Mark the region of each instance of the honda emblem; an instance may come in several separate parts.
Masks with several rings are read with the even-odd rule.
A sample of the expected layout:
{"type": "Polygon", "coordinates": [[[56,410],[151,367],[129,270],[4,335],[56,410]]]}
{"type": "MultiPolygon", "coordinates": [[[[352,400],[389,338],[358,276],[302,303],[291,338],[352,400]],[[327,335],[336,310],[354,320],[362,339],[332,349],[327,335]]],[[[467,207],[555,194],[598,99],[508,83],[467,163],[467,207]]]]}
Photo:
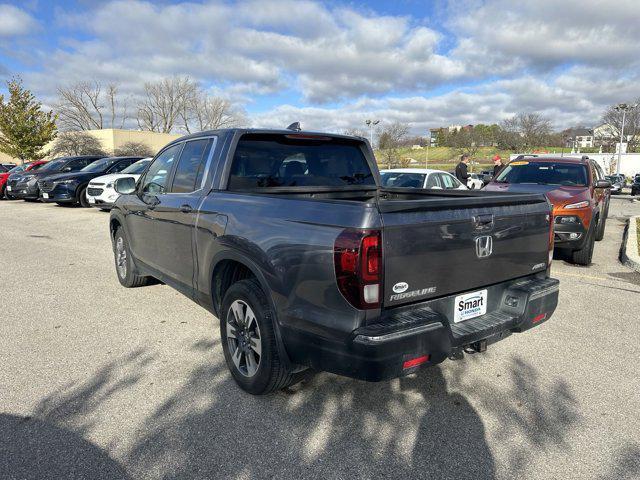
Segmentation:
{"type": "Polygon", "coordinates": [[[476,244],[476,254],[478,258],[484,258],[488,257],[492,254],[493,246],[493,241],[492,236],[481,236],[476,238],[475,242],[476,244]]]}

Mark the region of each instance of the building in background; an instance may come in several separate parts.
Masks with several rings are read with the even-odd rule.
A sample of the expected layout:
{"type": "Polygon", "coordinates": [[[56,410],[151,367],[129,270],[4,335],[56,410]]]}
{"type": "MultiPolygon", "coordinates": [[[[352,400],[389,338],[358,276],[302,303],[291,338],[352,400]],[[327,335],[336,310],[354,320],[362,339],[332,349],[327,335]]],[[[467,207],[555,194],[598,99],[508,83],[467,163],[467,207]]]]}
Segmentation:
{"type": "MultiPolygon", "coordinates": [[[[113,154],[114,150],[119,148],[130,142],[141,143],[149,147],[154,154],[158,152],[163,146],[176,139],[182,136],[181,134],[171,134],[146,131],[115,129],[101,129],[97,130],[84,130],[83,132],[96,138],[100,143],[104,151],[109,154],[113,154]]],[[[18,164],[21,162],[0,152],[0,163],[14,163],[18,164]]],[[[54,140],[45,146],[45,150],[50,150],[56,141],[54,140]]]]}

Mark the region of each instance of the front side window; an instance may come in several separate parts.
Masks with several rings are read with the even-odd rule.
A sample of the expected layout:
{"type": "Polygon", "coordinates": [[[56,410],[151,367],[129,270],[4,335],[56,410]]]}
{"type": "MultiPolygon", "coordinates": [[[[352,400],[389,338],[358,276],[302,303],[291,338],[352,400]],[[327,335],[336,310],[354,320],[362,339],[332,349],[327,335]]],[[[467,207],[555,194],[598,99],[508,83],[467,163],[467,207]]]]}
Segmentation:
{"type": "Polygon", "coordinates": [[[146,168],[149,164],[151,160],[145,159],[137,161],[136,162],[124,169],[121,173],[126,174],[139,174],[143,173],[146,168]]]}
{"type": "Polygon", "coordinates": [[[142,192],[147,194],[154,195],[163,194],[166,190],[168,177],[178,153],[179,154],[183,144],[178,144],[164,150],[153,162],[149,167],[142,183],[142,192]]]}
{"type": "Polygon", "coordinates": [[[207,160],[213,140],[209,139],[201,139],[186,142],[179,159],[174,176],[171,189],[171,193],[188,193],[199,189],[202,185],[202,181],[207,160]]]}
{"type": "Polygon", "coordinates": [[[367,186],[375,186],[375,181],[364,154],[359,141],[325,136],[268,134],[244,134],[238,143],[231,168],[228,186],[229,190],[241,190],[259,188],[316,186],[328,187],[367,186]]]}

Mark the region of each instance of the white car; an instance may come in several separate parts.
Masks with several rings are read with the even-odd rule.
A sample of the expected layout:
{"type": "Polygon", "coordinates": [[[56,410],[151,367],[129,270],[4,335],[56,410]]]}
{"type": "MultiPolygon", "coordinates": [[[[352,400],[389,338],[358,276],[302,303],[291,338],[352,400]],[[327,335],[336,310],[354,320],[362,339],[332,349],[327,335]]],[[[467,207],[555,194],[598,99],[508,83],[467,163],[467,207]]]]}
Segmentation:
{"type": "Polygon", "coordinates": [[[109,210],[120,195],[114,188],[114,183],[117,179],[125,177],[132,177],[137,181],[149,164],[152,158],[144,158],[134,163],[117,174],[112,174],[98,177],[90,181],[86,191],[86,196],[90,205],[103,210],[109,210]]]}
{"type": "Polygon", "coordinates": [[[473,173],[472,172],[467,180],[467,187],[470,189],[481,189],[484,185],[483,177],[477,174],[473,173]]]}
{"type": "Polygon", "coordinates": [[[381,175],[383,186],[388,187],[431,189],[456,189],[464,190],[468,189],[458,179],[449,173],[440,170],[411,168],[404,169],[389,169],[380,171],[381,175]]]}

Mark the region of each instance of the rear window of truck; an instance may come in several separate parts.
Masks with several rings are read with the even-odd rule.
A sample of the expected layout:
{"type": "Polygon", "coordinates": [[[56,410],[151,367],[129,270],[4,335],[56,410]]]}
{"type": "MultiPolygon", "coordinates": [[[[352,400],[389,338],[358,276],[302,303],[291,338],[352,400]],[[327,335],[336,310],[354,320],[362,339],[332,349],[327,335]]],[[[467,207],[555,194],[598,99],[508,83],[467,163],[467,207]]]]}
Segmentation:
{"type": "Polygon", "coordinates": [[[322,187],[375,186],[375,180],[362,149],[362,143],[355,140],[321,136],[301,135],[246,134],[242,136],[237,146],[231,168],[228,186],[228,190],[244,190],[260,188],[317,186],[322,187]]]}

